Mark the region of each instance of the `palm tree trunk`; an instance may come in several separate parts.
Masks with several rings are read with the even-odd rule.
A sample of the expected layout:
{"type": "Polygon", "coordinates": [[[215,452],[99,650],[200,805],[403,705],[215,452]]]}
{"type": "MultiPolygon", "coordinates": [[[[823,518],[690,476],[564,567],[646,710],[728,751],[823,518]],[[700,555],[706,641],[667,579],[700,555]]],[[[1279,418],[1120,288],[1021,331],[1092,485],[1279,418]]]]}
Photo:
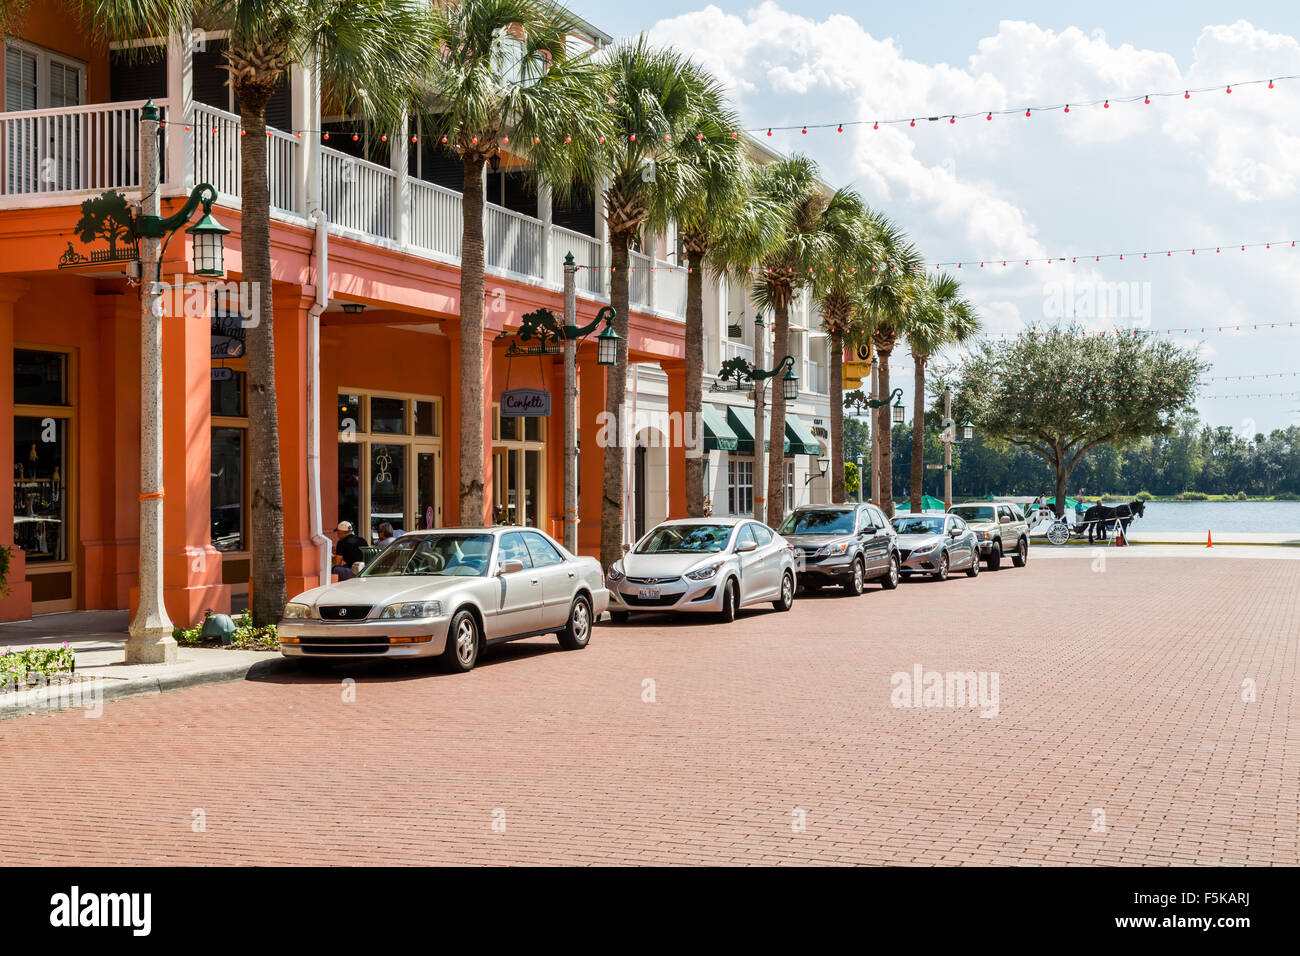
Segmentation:
{"type": "Polygon", "coordinates": [[[707,453],[704,449],[702,424],[704,344],[703,309],[703,256],[692,253],[688,255],[687,297],[685,321],[685,400],[684,409],[692,430],[688,431],[684,421],[682,435],[693,434],[700,443],[696,450],[686,449],[685,470],[687,517],[704,517],[704,464],[707,453]]]}
{"type": "Polygon", "coordinates": [[[830,445],[829,450],[831,481],[831,503],[841,503],[848,499],[845,485],[844,416],[842,371],[843,357],[843,333],[833,329],[830,333],[829,382],[830,404],[830,445]]]}
{"type": "Polygon", "coordinates": [[[245,135],[241,137],[241,256],[244,281],[249,282],[258,302],[259,320],[246,328],[247,400],[249,423],[249,452],[252,500],[249,521],[252,530],[251,617],[257,626],[279,622],[287,601],[282,490],[275,371],[274,323],[269,232],[269,194],[266,145],[265,107],[270,94],[254,86],[236,89],[241,103],[241,122],[245,135]]]}
{"type": "Polygon", "coordinates": [[[606,414],[603,480],[601,508],[601,562],[606,569],[622,556],[625,479],[625,451],[621,443],[623,428],[623,407],[625,400],[628,356],[629,311],[630,299],[628,233],[619,232],[610,234],[611,259],[610,300],[616,312],[613,325],[620,337],[615,365],[607,370],[606,379],[605,410],[606,414]]]}
{"type": "Polygon", "coordinates": [[[484,379],[484,285],[485,263],[484,257],[482,159],[466,157],[463,161],[461,281],[460,362],[460,450],[459,473],[460,525],[469,527],[480,526],[486,521],[485,498],[484,416],[485,412],[484,379]]]}
{"type": "Polygon", "coordinates": [[[887,517],[894,517],[892,441],[892,410],[887,400],[891,392],[889,369],[889,363],[892,347],[892,341],[888,348],[878,347],[880,376],[879,397],[887,402],[878,411],[880,415],[879,438],[880,507],[887,517]]]}
{"type": "MultiPolygon", "coordinates": [[[[770,402],[770,447],[768,453],[767,498],[767,524],[773,528],[779,527],[784,517],[786,406],[782,381],[783,372],[768,379],[767,383],[770,402]]],[[[789,342],[789,298],[784,295],[777,299],[775,306],[774,346],[772,358],[773,368],[788,354],[789,342]]],[[[755,435],[755,453],[760,454],[762,450],[762,436],[755,435]]]]}
{"type": "Polygon", "coordinates": [[[910,506],[913,513],[920,513],[923,493],[924,463],[925,369],[926,358],[914,355],[914,400],[910,492],[910,506]]]}

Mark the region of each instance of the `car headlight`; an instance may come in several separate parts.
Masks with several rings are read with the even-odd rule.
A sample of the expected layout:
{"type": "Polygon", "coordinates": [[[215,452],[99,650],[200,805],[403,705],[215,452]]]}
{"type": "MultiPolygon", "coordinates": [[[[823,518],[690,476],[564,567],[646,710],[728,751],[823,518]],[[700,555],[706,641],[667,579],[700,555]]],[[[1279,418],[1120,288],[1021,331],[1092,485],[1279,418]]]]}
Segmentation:
{"type": "Polygon", "coordinates": [[[442,606],[440,601],[429,601],[425,602],[412,602],[389,605],[381,612],[380,619],[416,619],[436,617],[442,614],[442,606]]]}
{"type": "Polygon", "coordinates": [[[284,609],[283,619],[288,620],[298,620],[311,619],[314,615],[311,606],[299,603],[287,603],[284,609]]]}
{"type": "Polygon", "coordinates": [[[613,582],[618,582],[624,578],[624,574],[617,562],[610,566],[608,573],[608,579],[613,582]]]}
{"type": "Polygon", "coordinates": [[[723,566],[725,562],[720,561],[688,573],[684,576],[689,580],[698,581],[708,580],[714,577],[719,569],[723,566]]]}
{"type": "Polygon", "coordinates": [[[984,540],[989,540],[992,536],[992,532],[987,530],[979,532],[979,537],[984,540]]]}
{"type": "Polygon", "coordinates": [[[835,555],[843,554],[847,551],[848,543],[839,543],[824,546],[816,552],[816,557],[825,557],[835,555]]]}
{"type": "Polygon", "coordinates": [[[921,545],[913,549],[913,554],[922,554],[930,552],[935,548],[937,543],[931,542],[933,543],[921,545]]]}

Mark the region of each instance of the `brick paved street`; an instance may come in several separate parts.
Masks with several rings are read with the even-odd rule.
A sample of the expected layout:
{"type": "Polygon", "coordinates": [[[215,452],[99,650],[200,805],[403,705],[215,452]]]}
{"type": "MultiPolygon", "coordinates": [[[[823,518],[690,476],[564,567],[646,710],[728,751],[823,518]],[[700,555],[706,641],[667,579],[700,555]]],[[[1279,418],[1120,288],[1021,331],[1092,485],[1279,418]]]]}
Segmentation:
{"type": "Polygon", "coordinates": [[[1295,864],[1300,861],[1300,719],[1296,715],[1300,561],[1129,559],[1094,574],[1089,555],[947,582],[907,581],[893,594],[873,589],[857,600],[828,595],[801,599],[789,614],[752,610],[731,626],[661,619],[598,629],[588,650],[564,654],[550,638],[498,649],[470,676],[444,676],[426,667],[358,666],[109,702],[98,720],[70,711],[0,722],[6,773],[0,800],[0,863],[98,864],[641,863],[916,863],[1295,864]],[[985,719],[977,708],[892,708],[891,674],[927,670],[998,672],[998,715],[985,719]],[[356,702],[342,701],[345,677],[355,677],[356,702]],[[1255,681],[1255,702],[1242,701],[1245,679],[1255,681]],[[644,680],[654,681],[654,702],[643,702],[644,680]],[[202,811],[206,832],[191,829],[195,811],[202,811]]]}

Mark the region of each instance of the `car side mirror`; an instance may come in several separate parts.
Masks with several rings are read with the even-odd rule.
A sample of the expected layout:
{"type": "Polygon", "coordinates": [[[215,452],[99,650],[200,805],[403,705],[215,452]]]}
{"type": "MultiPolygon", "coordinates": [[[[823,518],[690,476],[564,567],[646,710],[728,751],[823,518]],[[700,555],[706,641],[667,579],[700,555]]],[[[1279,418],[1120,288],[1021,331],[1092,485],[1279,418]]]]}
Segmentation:
{"type": "Polygon", "coordinates": [[[524,565],[522,561],[518,559],[507,559],[500,562],[497,571],[498,575],[506,575],[516,573],[524,570],[524,565]]]}
{"type": "Polygon", "coordinates": [[[950,532],[950,536],[953,538],[957,538],[961,536],[962,532],[959,528],[953,528],[950,532]]]}
{"type": "Polygon", "coordinates": [[[867,525],[862,528],[859,535],[866,536],[870,536],[876,534],[879,529],[872,525],[867,525]]]}
{"type": "Polygon", "coordinates": [[[757,548],[757,543],[751,540],[737,545],[736,550],[737,553],[743,553],[752,551],[757,548]]]}
{"type": "Polygon", "coordinates": [[[1012,519],[1008,516],[1004,515],[1000,517],[1000,522],[1004,524],[1011,523],[1012,519]]]}

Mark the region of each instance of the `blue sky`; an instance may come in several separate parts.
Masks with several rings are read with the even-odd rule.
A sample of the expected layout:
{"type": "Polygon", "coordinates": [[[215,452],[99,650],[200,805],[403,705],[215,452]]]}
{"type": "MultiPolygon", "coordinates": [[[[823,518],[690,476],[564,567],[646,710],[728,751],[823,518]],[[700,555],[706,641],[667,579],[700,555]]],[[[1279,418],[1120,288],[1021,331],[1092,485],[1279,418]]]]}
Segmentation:
{"type": "MultiPolygon", "coordinates": [[[[1218,376],[1273,375],[1253,382],[1210,382],[1201,390],[1205,396],[1298,390],[1300,366],[1300,328],[1218,333],[1216,327],[1300,321],[1300,248],[1240,251],[1240,243],[1300,239],[1300,80],[1193,96],[1053,114],[933,123],[910,127],[780,134],[764,142],[815,157],[831,185],[851,184],[909,231],[930,261],[996,257],[996,266],[958,272],[992,335],[1007,334],[1073,306],[1088,327],[1192,328],[1175,339],[1200,348],[1218,376]],[[1217,244],[1224,253],[1053,266],[1001,268],[1001,257],[1084,254],[1217,244]],[[1105,302],[1122,303],[1119,316],[1105,314],[1105,302]]],[[[649,7],[578,1],[574,10],[616,37],[641,32],[689,52],[726,82],[746,127],[762,127],[1020,107],[1300,74],[1300,4],[1094,3],[1081,5],[932,3],[917,5],[808,2],[708,3],[665,0],[649,7]]],[[[1202,418],[1250,434],[1300,422],[1300,396],[1290,398],[1202,399],[1202,418]]]]}

